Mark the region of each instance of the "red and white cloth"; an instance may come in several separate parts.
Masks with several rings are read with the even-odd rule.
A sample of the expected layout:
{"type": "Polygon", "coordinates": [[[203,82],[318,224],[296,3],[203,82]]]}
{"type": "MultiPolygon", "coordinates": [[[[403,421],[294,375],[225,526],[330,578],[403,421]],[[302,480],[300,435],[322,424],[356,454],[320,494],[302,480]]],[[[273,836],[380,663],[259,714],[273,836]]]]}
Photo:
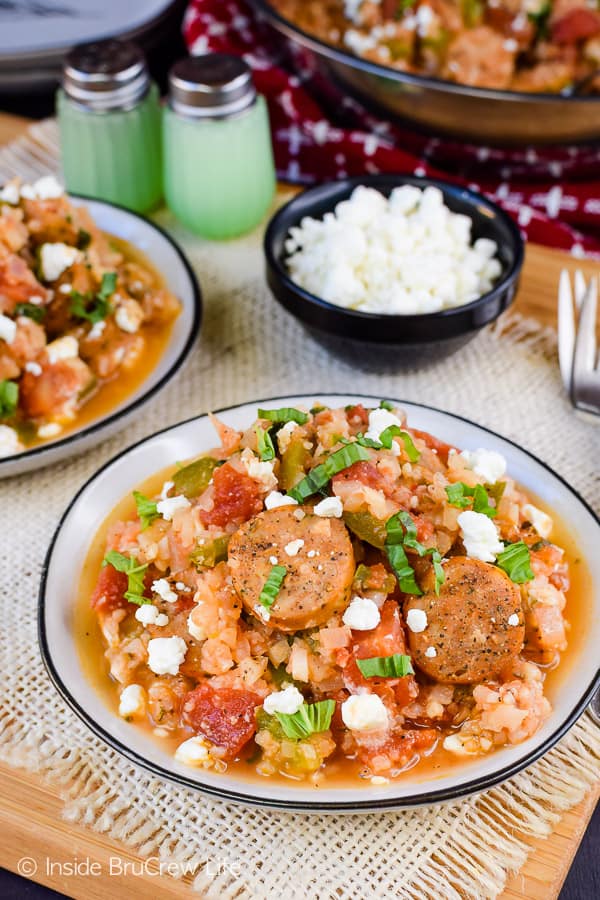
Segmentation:
{"type": "Polygon", "coordinates": [[[496,149],[426,136],[378,119],[353,100],[346,98],[335,121],[321,106],[310,89],[317,86],[321,97],[327,85],[314,85],[308,72],[304,77],[287,68],[281,53],[281,43],[270,29],[257,21],[251,7],[243,0],[191,0],[184,21],[184,35],[191,53],[226,52],[243,56],[253,69],[257,90],[266,97],[269,107],[277,172],[282,180],[305,184],[366,173],[405,172],[442,177],[474,188],[500,204],[516,219],[527,237],[533,241],[570,251],[575,256],[590,254],[600,257],[600,144],[554,148],[496,149]]]}

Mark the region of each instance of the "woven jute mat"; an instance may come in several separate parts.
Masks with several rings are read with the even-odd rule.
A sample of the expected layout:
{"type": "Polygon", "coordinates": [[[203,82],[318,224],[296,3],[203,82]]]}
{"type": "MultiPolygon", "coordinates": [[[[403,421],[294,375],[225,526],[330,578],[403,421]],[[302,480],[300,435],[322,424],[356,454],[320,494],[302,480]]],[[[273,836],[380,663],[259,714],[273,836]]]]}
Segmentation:
{"type": "MultiPolygon", "coordinates": [[[[0,757],[13,765],[37,770],[63,788],[66,816],[134,847],[142,854],[178,862],[196,874],[195,887],[209,897],[324,898],[492,898],[501,892],[508,872],[522,866],[528,850],[524,835],[547,835],[564,811],[579,801],[599,776],[600,733],[585,715],[553,751],[518,776],[484,794],[452,804],[396,813],[338,816],[288,814],[234,806],[165,783],[140,770],[94,737],[66,706],[49,681],[39,655],[36,631],[36,594],[43,557],[59,516],[76,490],[103,462],[131,443],[163,427],[207,410],[282,393],[358,392],[416,400],[462,414],[513,439],[545,460],[600,510],[597,431],[574,417],[561,391],[555,359],[555,335],[515,316],[484,332],[460,353],[423,371],[377,374],[356,354],[341,359],[328,353],[272,301],[263,279],[259,233],[219,246],[191,238],[163,211],[155,217],[182,244],[198,274],[204,292],[205,318],[201,339],[187,367],[122,434],[63,464],[0,483],[5,522],[0,549],[0,598],[2,695],[0,757]],[[209,866],[215,858],[235,861],[235,866],[209,866]]],[[[17,173],[28,179],[59,168],[55,124],[36,125],[28,135],[0,152],[0,181],[17,173]]]]}

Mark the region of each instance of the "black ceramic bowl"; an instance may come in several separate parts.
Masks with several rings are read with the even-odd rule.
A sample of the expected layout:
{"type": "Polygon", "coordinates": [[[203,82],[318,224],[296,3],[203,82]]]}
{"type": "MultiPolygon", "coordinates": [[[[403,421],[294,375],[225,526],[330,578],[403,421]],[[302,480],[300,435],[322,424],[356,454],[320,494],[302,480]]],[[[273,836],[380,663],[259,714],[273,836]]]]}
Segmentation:
{"type": "Polygon", "coordinates": [[[524,256],[524,243],[517,225],[498,206],[478,194],[443,181],[406,175],[372,175],[346,179],[310,188],[295,197],[277,212],[268,225],[264,240],[267,282],[276,299],[291,313],[335,349],[359,344],[362,349],[370,348],[379,355],[387,348],[397,365],[438,358],[454,351],[474,337],[480,329],[494,321],[514,300],[524,256]],[[428,314],[392,315],[357,311],[334,305],[308,292],[293,281],[287,272],[285,242],[291,227],[298,225],[305,216],[320,219],[340,202],[347,199],[358,185],[372,186],[388,197],[393,189],[405,184],[421,187],[436,186],[443,192],[446,205],[453,211],[469,216],[473,220],[472,239],[489,238],[497,242],[502,271],[492,290],[467,305],[428,314]]]}

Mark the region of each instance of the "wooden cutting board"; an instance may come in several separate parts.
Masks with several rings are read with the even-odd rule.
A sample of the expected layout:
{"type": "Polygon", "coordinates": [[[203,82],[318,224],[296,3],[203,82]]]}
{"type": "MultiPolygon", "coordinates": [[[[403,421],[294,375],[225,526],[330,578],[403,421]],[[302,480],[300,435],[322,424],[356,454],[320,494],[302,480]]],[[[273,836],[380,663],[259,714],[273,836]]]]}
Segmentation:
{"type": "MultiPolygon", "coordinates": [[[[191,896],[191,875],[179,881],[164,876],[157,878],[151,865],[145,872],[140,856],[107,837],[64,821],[60,815],[63,806],[58,788],[46,786],[38,776],[0,764],[0,828],[3,866],[79,900],[104,900],[108,897],[117,897],[121,900],[145,900],[149,895],[160,896],[162,900],[173,900],[191,896]],[[67,874],[61,863],[74,861],[100,874],[67,874]]],[[[559,892],[600,795],[600,783],[581,803],[563,816],[553,833],[545,840],[530,840],[531,852],[524,867],[509,880],[501,900],[556,900],[559,892]]],[[[556,326],[556,291],[561,268],[581,268],[586,275],[598,274],[599,265],[586,261],[576,261],[568,255],[536,245],[529,245],[516,307],[521,313],[537,318],[542,325],[556,326]]],[[[0,145],[15,138],[28,124],[26,120],[0,114],[0,145]]]]}

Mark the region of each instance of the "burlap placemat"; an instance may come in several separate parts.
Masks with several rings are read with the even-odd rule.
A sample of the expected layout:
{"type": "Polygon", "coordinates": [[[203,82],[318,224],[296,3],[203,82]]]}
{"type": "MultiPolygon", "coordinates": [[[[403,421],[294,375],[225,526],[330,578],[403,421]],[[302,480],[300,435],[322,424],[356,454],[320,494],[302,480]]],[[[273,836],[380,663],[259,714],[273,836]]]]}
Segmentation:
{"type": "MultiPolygon", "coordinates": [[[[263,280],[259,233],[232,243],[213,245],[189,237],[164,211],[156,217],[184,247],[200,278],[206,303],[202,337],[185,371],[122,433],[84,455],[48,469],[0,483],[5,520],[0,553],[2,576],[0,595],[2,696],[0,757],[14,765],[36,769],[63,787],[66,818],[103,832],[145,854],[177,861],[195,874],[195,887],[210,897],[311,897],[353,900],[364,897],[433,898],[493,898],[502,890],[508,872],[522,866],[528,850],[522,835],[547,835],[563,811],[578,802],[598,777],[600,733],[586,716],[551,753],[514,779],[482,795],[453,804],[405,812],[341,817],[276,813],[234,806],[164,783],[138,769],[91,735],[60,699],[46,675],[38,651],[36,629],[36,593],[43,556],[57,520],[76,489],[107,459],[129,444],[169,424],[205,410],[286,392],[356,391],[425,402],[467,416],[514,439],[550,463],[600,511],[600,482],[598,478],[598,430],[575,418],[560,387],[553,334],[515,317],[485,332],[459,354],[424,371],[380,375],[365,371],[360,354],[344,362],[330,355],[272,300],[263,280]]],[[[0,152],[0,179],[19,172],[28,178],[59,167],[54,123],[44,123],[25,139],[0,152]]]]}

